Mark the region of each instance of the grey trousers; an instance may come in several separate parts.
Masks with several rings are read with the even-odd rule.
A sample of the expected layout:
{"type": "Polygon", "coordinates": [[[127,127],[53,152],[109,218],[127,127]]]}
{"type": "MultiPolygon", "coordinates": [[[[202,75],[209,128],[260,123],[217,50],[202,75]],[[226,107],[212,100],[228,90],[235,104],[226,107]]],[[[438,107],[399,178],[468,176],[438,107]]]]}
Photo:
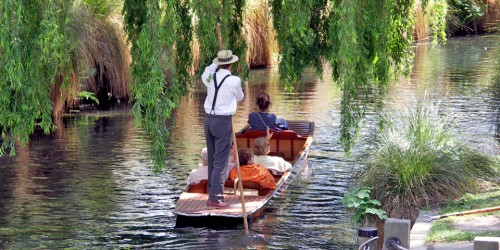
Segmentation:
{"type": "Polygon", "coordinates": [[[232,121],[231,116],[207,115],[205,117],[205,124],[204,129],[207,147],[208,159],[208,184],[209,200],[214,201],[223,200],[223,191],[231,146],[232,132],[232,121]]]}

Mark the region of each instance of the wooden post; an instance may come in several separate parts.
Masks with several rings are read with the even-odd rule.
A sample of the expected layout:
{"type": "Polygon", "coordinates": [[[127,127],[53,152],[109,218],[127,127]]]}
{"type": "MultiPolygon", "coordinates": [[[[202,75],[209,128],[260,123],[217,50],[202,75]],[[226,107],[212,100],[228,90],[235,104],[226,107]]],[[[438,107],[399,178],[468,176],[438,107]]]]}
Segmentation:
{"type": "Polygon", "coordinates": [[[499,250],[500,248],[500,237],[482,237],[478,236],[474,238],[474,250],[499,250]]]}
{"type": "MultiPolygon", "coordinates": [[[[245,231],[248,235],[249,233],[249,229],[247,219],[246,211],[242,181],[240,168],[238,152],[236,137],[234,127],[234,123],[231,117],[232,129],[232,138],[234,149],[236,153],[235,156],[235,160],[237,169],[238,181],[238,187],[240,194],[240,199],[242,207],[242,215],[244,223],[245,231]]],[[[222,37],[219,23],[217,23],[217,30],[218,42],[219,50],[223,50],[222,37]]]]}
{"type": "Polygon", "coordinates": [[[400,241],[399,245],[407,249],[410,249],[409,243],[410,241],[410,237],[411,221],[409,220],[389,218],[385,222],[384,233],[383,246],[383,250],[391,249],[386,246],[387,239],[393,237],[397,237],[400,241]]]}

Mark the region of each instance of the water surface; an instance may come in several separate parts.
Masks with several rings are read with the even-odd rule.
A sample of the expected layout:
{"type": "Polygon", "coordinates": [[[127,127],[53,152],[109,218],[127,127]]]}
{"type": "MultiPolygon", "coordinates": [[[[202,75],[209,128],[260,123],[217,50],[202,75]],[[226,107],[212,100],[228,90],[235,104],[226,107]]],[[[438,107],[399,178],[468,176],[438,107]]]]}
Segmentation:
{"type": "Polygon", "coordinates": [[[435,50],[425,45],[416,46],[415,66],[410,79],[402,79],[391,85],[383,98],[375,98],[368,108],[366,119],[362,122],[359,140],[353,150],[353,158],[346,157],[339,144],[340,93],[330,78],[331,73],[326,69],[322,80],[315,76],[313,71],[307,71],[302,84],[289,94],[279,84],[278,74],[275,69],[258,70],[252,71],[244,89],[246,95],[234,119],[236,128],[245,126],[248,113],[254,110],[254,98],[261,92],[270,93],[273,102],[272,111],[288,119],[314,120],[316,124],[315,135],[309,158],[309,166],[299,174],[286,191],[272,201],[263,217],[250,225],[251,235],[246,237],[241,226],[235,230],[217,230],[205,228],[175,228],[175,202],[186,184],[185,180],[190,170],[195,168],[199,160],[199,152],[204,145],[202,104],[206,93],[200,83],[196,83],[194,91],[183,100],[173,120],[168,122],[171,134],[168,144],[167,170],[153,174],[149,154],[149,141],[141,129],[135,128],[129,105],[121,105],[109,110],[70,115],[57,123],[57,130],[51,135],[36,134],[26,148],[18,148],[16,158],[0,157],[0,249],[46,249],[65,248],[88,249],[143,248],[170,249],[198,248],[219,249],[228,248],[273,249],[355,249],[355,226],[349,220],[349,214],[339,202],[348,188],[352,172],[361,165],[357,157],[370,148],[375,137],[377,120],[380,114],[398,116],[417,99],[425,95],[434,102],[440,102],[441,113],[455,115],[459,131],[467,142],[492,154],[496,153],[493,141],[498,137],[498,109],[500,102],[500,54],[499,37],[469,37],[449,40],[448,44],[435,50]]]}

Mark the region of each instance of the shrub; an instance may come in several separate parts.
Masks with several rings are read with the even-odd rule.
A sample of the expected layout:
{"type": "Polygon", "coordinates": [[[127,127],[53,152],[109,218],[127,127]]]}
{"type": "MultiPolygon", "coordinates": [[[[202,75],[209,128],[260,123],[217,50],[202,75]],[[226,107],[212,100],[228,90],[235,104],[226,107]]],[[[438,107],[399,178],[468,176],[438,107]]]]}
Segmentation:
{"type": "Polygon", "coordinates": [[[453,132],[454,128],[453,120],[448,116],[440,117],[438,106],[419,100],[415,110],[409,110],[406,119],[395,119],[389,122],[387,129],[381,132],[378,142],[374,150],[370,153],[365,167],[361,173],[361,186],[373,187],[372,197],[381,201],[383,209],[387,212],[389,217],[410,219],[414,224],[419,212],[419,207],[441,205],[449,198],[460,196],[477,188],[480,180],[488,180],[498,182],[498,162],[490,156],[477,151],[468,146],[458,137],[453,132]]]}
{"type": "Polygon", "coordinates": [[[380,209],[381,204],[378,200],[370,198],[371,188],[358,188],[349,191],[344,196],[341,201],[348,209],[353,210],[354,213],[352,217],[353,222],[358,223],[364,220],[370,221],[371,217],[377,216],[379,220],[383,220],[387,219],[386,212],[380,209]]]}

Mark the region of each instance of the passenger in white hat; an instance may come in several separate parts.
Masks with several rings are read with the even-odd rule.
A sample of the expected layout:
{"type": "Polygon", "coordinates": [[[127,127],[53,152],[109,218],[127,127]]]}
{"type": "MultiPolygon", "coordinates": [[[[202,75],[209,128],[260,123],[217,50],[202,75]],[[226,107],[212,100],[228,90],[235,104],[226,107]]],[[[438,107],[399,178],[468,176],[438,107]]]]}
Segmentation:
{"type": "Polygon", "coordinates": [[[226,179],[226,167],[228,164],[229,155],[231,147],[232,129],[232,115],[236,113],[237,102],[242,100],[244,96],[241,85],[241,79],[237,76],[231,75],[231,67],[234,62],[238,61],[238,57],[234,55],[231,50],[223,50],[218,52],[217,56],[211,65],[206,67],[201,79],[207,88],[207,96],[204,105],[204,109],[206,114],[204,128],[207,147],[208,159],[208,187],[209,197],[207,202],[207,206],[222,207],[229,207],[229,203],[224,202],[223,191],[224,183],[226,179]]]}

